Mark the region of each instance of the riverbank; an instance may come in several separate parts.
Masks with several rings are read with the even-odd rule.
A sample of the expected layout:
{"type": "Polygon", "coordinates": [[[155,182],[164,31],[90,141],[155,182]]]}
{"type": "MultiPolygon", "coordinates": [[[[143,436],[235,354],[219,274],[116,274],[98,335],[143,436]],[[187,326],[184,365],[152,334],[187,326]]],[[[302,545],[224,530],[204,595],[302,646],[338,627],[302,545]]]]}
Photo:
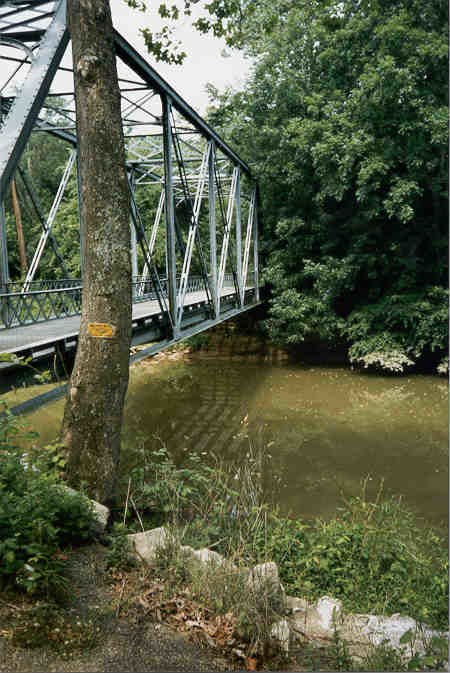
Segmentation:
{"type": "MultiPolygon", "coordinates": [[[[445,670],[447,637],[391,611],[398,606],[403,614],[413,611],[445,629],[446,615],[445,568],[439,568],[439,555],[433,559],[433,548],[438,540],[415,528],[411,516],[391,503],[358,501],[340,520],[312,527],[295,520],[284,520],[258,503],[258,495],[252,488],[250,472],[238,491],[230,489],[225,475],[207,473],[208,481],[202,480],[202,468],[198,466],[189,472],[165,469],[166,482],[147,479],[147,509],[141,504],[139,488],[130,489],[123,516],[128,528],[140,525],[162,510],[170,526],[127,535],[125,526],[116,524],[111,535],[104,536],[104,511],[94,527],[102,542],[58,549],[57,555],[64,567],[65,592],[29,595],[21,594],[10,585],[0,599],[0,671],[126,671],[278,670],[295,671],[322,670],[445,670]],[[363,600],[386,616],[351,613],[363,600]],[[247,564],[260,553],[265,560],[278,555],[279,565],[265,561],[250,569],[247,564]],[[227,557],[207,548],[198,549],[182,543],[197,545],[206,539],[215,550],[227,551],[227,557]],[[383,606],[375,602],[382,595],[392,603],[383,606]],[[340,592],[344,602],[329,597],[340,592]],[[325,581],[328,597],[322,595],[325,581]],[[297,597],[285,595],[297,591],[297,597]],[[195,482],[197,489],[188,493],[195,482]]],[[[53,571],[62,572],[61,562],[53,571]]],[[[75,509],[78,495],[73,491],[75,509]]]]}
{"type": "Polygon", "coordinates": [[[105,560],[106,548],[98,544],[67,552],[67,574],[72,588],[70,598],[62,605],[55,605],[45,601],[38,601],[15,594],[2,594],[0,601],[0,672],[5,673],[27,673],[44,671],[62,673],[115,671],[119,672],[158,671],[225,671],[234,670],[231,663],[218,653],[194,643],[181,633],[159,620],[145,619],[139,610],[124,609],[129,600],[133,584],[131,576],[123,592],[119,578],[108,572],[105,560]]]}

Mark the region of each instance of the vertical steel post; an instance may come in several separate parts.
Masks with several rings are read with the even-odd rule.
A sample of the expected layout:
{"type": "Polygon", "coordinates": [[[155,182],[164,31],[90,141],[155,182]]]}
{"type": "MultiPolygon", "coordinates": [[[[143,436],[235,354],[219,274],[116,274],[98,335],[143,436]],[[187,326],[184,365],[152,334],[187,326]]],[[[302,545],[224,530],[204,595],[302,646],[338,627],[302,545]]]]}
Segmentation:
{"type": "Polygon", "coordinates": [[[242,271],[242,244],[241,221],[241,191],[240,168],[237,166],[236,196],[236,257],[237,277],[237,281],[239,293],[239,305],[243,305],[242,271]]]}
{"type": "Polygon", "coordinates": [[[259,193],[258,186],[256,186],[255,205],[253,219],[253,241],[254,263],[254,276],[255,296],[255,300],[258,302],[260,298],[259,285],[259,262],[258,239],[258,222],[259,200],[259,193]]]}
{"type": "MultiPolygon", "coordinates": [[[[0,274],[0,292],[6,295],[8,291],[9,273],[8,257],[7,240],[6,221],[4,205],[1,193],[0,196],[0,274]]],[[[8,309],[8,298],[4,297],[1,302],[0,309],[2,322],[7,327],[9,326],[8,309]]]]}
{"type": "MultiPolygon", "coordinates": [[[[137,242],[136,229],[133,218],[130,218],[131,242],[130,250],[131,254],[132,283],[132,294],[134,300],[136,293],[136,285],[138,278],[137,242]]],[[[132,203],[135,204],[135,182],[134,173],[131,169],[129,181],[132,198],[132,203]]]]}
{"type": "Polygon", "coordinates": [[[177,309],[176,255],[175,240],[176,242],[173,184],[173,149],[171,119],[171,103],[170,99],[166,94],[161,95],[163,124],[164,164],[165,186],[165,212],[166,234],[166,249],[167,277],[169,308],[173,332],[174,337],[179,330],[176,325],[177,309]]]}
{"type": "Polygon", "coordinates": [[[218,318],[219,306],[217,298],[217,248],[216,225],[216,198],[215,175],[215,144],[213,140],[210,140],[210,149],[208,171],[208,187],[209,209],[209,222],[210,244],[210,285],[214,310],[214,317],[218,318]]]}
{"type": "Polygon", "coordinates": [[[83,276],[84,258],[84,233],[83,216],[82,209],[83,205],[82,200],[82,193],[81,172],[79,154],[80,154],[78,148],[77,151],[76,167],[77,173],[77,199],[79,219],[79,232],[80,254],[80,275],[82,280],[83,276]]]}

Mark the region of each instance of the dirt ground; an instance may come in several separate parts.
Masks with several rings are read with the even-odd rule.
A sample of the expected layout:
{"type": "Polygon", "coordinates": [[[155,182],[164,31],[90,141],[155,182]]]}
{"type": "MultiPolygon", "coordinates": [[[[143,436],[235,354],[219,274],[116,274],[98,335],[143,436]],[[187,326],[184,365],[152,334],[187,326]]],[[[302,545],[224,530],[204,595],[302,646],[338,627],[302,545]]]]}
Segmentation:
{"type": "Polygon", "coordinates": [[[48,632],[33,646],[27,646],[17,637],[24,633],[24,620],[31,624],[31,634],[36,634],[41,626],[30,617],[31,601],[18,598],[17,594],[0,596],[0,669],[1,673],[30,672],[86,672],[197,671],[227,671],[238,670],[234,664],[215,652],[212,648],[204,647],[189,641],[185,634],[179,633],[166,625],[148,618],[141,618],[126,613],[117,615],[117,606],[120,600],[105,569],[104,550],[99,544],[72,552],[70,559],[70,577],[71,597],[57,610],[62,619],[82,625],[89,624],[89,633],[79,639],[55,642],[49,639],[48,632]],[[92,618],[94,624],[102,624],[98,628],[91,625],[92,618]],[[97,633],[92,638],[92,629],[97,633]]]}

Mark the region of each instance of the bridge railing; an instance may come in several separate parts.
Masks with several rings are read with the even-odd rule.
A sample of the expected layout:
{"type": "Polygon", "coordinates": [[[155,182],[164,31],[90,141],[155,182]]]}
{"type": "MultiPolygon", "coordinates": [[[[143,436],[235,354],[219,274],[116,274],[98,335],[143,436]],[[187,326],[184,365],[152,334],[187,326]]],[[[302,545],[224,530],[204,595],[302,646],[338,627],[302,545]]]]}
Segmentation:
{"type": "MultiPolygon", "coordinates": [[[[43,280],[33,281],[27,290],[23,291],[23,282],[17,281],[8,283],[4,291],[0,293],[0,329],[4,329],[49,321],[53,319],[71,317],[81,313],[82,286],[79,279],[60,279],[58,280],[43,280]]],[[[153,301],[157,299],[151,279],[139,277],[132,280],[133,302],[153,301]]],[[[188,293],[200,292],[204,290],[204,282],[201,276],[192,276],[189,280],[187,288],[188,293]]],[[[233,287],[233,274],[227,274],[223,285],[228,288],[233,287]]],[[[167,279],[163,278],[160,282],[163,295],[167,296],[167,279]]]]}
{"type": "MultiPolygon", "coordinates": [[[[76,288],[81,286],[81,279],[63,278],[61,279],[45,279],[29,281],[26,285],[26,292],[55,290],[76,288]]],[[[21,280],[22,281],[10,281],[4,286],[7,294],[16,293],[23,293],[24,291],[25,281],[21,280]]]]}
{"type": "Polygon", "coordinates": [[[41,322],[45,322],[55,318],[67,317],[77,315],[81,309],[81,295],[82,287],[79,285],[74,287],[45,290],[32,290],[25,292],[3,292],[0,296],[0,328],[8,328],[41,322]]]}

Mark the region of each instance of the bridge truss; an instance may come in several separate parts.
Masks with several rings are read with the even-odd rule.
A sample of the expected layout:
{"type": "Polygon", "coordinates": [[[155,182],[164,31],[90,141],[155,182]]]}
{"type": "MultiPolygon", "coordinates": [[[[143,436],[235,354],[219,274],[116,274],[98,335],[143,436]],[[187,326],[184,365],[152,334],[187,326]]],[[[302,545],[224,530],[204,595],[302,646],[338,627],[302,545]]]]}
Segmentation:
{"type": "MultiPolygon", "coordinates": [[[[133,297],[136,309],[133,313],[134,344],[154,340],[166,345],[239,313],[259,302],[257,190],[248,166],[118,32],[114,33],[122,108],[122,118],[126,147],[126,165],[130,190],[133,285],[133,297]]],[[[0,351],[32,354],[59,345],[66,347],[76,341],[76,319],[81,307],[82,283],[79,275],[69,274],[61,244],[66,232],[57,226],[69,192],[78,194],[78,214],[81,198],[78,181],[76,120],[69,32],[66,23],[65,0],[0,0],[0,351]],[[45,134],[51,135],[65,160],[55,167],[58,177],[52,204],[42,204],[29,146],[45,134]],[[14,234],[11,184],[28,218],[39,224],[41,234],[29,244],[30,262],[25,275],[17,267],[17,242],[14,234]]],[[[82,279],[83,255],[83,224],[79,228],[80,270],[82,279]]]]}

